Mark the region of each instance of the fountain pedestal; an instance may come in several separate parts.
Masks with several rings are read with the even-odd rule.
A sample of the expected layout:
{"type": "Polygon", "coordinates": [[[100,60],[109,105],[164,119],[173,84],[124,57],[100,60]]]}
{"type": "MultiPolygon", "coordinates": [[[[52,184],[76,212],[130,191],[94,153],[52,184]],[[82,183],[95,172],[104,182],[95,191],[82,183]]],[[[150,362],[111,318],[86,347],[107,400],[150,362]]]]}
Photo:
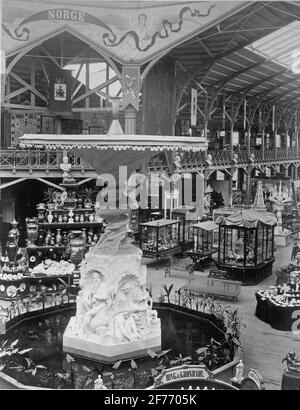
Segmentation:
{"type": "Polygon", "coordinates": [[[146,289],[146,267],[141,265],[142,251],[130,243],[127,237],[127,224],[129,220],[128,213],[115,210],[106,215],[107,227],[98,244],[87,253],[84,260],[81,264],[81,290],[78,296],[76,316],[71,319],[63,337],[63,348],[65,352],[101,362],[110,363],[120,360],[148,355],[146,350],[161,351],[161,326],[156,311],[152,309],[152,301],[146,289]]]}

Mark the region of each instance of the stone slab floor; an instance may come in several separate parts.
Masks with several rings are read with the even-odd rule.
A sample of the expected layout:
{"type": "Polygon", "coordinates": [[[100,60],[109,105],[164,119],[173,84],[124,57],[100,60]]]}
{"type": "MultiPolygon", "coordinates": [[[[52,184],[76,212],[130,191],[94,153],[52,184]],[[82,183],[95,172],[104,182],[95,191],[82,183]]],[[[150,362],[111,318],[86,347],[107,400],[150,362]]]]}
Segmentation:
{"type": "MultiPolygon", "coordinates": [[[[281,362],[287,352],[293,349],[300,354],[300,335],[297,337],[290,332],[284,332],[273,329],[267,324],[256,318],[255,313],[256,304],[255,293],[258,289],[264,289],[275,283],[276,279],[275,271],[282,266],[287,265],[290,261],[292,246],[287,247],[278,247],[276,251],[276,258],[273,268],[273,274],[258,285],[242,287],[241,295],[237,302],[220,300],[220,303],[233,305],[237,306],[242,317],[246,327],[243,331],[243,359],[246,372],[250,368],[254,368],[261,373],[265,380],[266,389],[271,390],[280,390],[282,374],[285,367],[281,362]]],[[[179,277],[180,271],[175,269],[171,270],[171,277],[165,278],[165,274],[163,268],[156,270],[155,265],[144,258],[144,263],[148,264],[148,280],[151,284],[154,299],[160,296],[163,283],[169,285],[173,283],[176,290],[185,283],[188,274],[182,270],[182,277],[179,277]]],[[[206,275],[210,269],[216,267],[212,265],[203,272],[196,273],[194,274],[206,275]]],[[[185,261],[187,265],[191,260],[186,259],[178,263],[182,266],[185,261]]]]}

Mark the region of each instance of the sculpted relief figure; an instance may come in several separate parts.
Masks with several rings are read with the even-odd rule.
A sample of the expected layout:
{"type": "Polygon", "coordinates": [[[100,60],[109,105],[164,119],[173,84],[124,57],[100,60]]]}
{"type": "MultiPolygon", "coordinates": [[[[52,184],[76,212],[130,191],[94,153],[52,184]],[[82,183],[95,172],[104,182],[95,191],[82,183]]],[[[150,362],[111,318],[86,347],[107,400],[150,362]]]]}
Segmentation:
{"type": "Polygon", "coordinates": [[[92,279],[89,286],[84,288],[80,291],[77,306],[77,313],[76,317],[77,325],[77,330],[85,335],[95,334],[103,336],[108,329],[108,324],[109,324],[107,312],[108,302],[108,293],[107,288],[101,277],[101,273],[95,271],[92,275],[92,279]]]}

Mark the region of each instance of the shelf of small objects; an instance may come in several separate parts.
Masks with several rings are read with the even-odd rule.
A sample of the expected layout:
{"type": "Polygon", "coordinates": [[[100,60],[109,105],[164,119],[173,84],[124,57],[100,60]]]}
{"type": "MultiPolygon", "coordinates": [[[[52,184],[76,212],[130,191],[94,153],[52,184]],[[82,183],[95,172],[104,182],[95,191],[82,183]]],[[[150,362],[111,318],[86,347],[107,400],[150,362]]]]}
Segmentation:
{"type": "Polygon", "coordinates": [[[154,253],[158,252],[162,252],[174,249],[180,247],[178,243],[179,242],[175,240],[173,241],[169,241],[164,244],[162,244],[158,243],[158,245],[154,242],[149,242],[143,243],[143,251],[148,252],[154,253]]]}
{"type": "MultiPolygon", "coordinates": [[[[288,285],[288,283],[281,285],[270,286],[268,290],[258,290],[257,293],[260,297],[262,301],[268,301],[276,306],[287,307],[295,307],[300,306],[300,287],[298,282],[296,283],[290,282],[288,285]]],[[[300,271],[296,273],[300,275],[300,271]]]]}
{"type": "MultiPolygon", "coordinates": [[[[42,263],[29,270],[19,269],[14,270],[15,266],[9,267],[5,258],[2,258],[3,267],[0,272],[0,299],[10,300],[22,294],[34,292],[37,290],[37,285],[41,285],[43,283],[55,282],[59,278],[69,278],[72,276],[75,269],[75,265],[67,261],[61,261],[59,262],[50,260],[46,260],[42,263]]],[[[50,285],[56,290],[57,289],[57,285],[54,283],[50,285]]]]}

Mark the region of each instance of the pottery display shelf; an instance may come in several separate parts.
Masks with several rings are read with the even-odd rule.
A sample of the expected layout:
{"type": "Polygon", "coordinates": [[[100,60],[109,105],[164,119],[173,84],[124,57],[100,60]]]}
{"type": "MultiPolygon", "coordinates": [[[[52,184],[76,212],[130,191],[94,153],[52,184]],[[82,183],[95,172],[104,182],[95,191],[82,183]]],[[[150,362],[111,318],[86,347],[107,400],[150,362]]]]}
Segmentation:
{"type": "MultiPolygon", "coordinates": [[[[96,244],[103,232],[104,225],[102,221],[95,221],[95,210],[93,206],[88,208],[76,207],[76,199],[72,203],[73,208],[63,207],[53,207],[48,204],[38,204],[37,209],[38,215],[35,219],[36,227],[36,234],[34,237],[28,230],[27,234],[28,240],[27,251],[30,269],[46,259],[59,260],[70,260],[70,234],[76,230],[81,230],[83,237],[83,244],[86,252],[92,246],[96,244]]],[[[68,186],[68,192],[78,186],[78,184],[60,184],[63,186],[68,186]]]]}

